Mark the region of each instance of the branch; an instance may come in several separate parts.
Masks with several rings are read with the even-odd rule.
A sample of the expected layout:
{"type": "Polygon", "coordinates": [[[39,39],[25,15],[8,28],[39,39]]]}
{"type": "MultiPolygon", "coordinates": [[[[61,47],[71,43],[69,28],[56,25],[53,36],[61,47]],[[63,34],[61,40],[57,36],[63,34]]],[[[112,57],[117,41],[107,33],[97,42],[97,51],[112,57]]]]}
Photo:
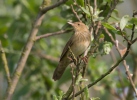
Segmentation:
{"type": "MultiPolygon", "coordinates": [[[[136,85],[137,83],[137,56],[133,51],[133,50],[130,52],[132,56],[134,61],[133,70],[133,81],[136,85]]],[[[130,86],[127,94],[127,100],[132,100],[133,98],[133,92],[134,92],[132,88],[132,86],[130,86]]]]}
{"type": "Polygon", "coordinates": [[[137,38],[135,38],[132,42],[132,44],[136,42],[137,40],[137,38]]]}
{"type": "Polygon", "coordinates": [[[4,68],[5,70],[8,83],[8,86],[12,85],[11,84],[10,72],[9,69],[6,57],[5,52],[3,49],[1,42],[0,40],[0,48],[1,56],[4,66],[4,68]]]}
{"type": "MultiPolygon", "coordinates": [[[[132,41],[134,36],[135,24],[133,24],[132,30],[131,41],[132,41]]],[[[132,17],[134,18],[137,13],[137,11],[134,11],[132,17]]]]}
{"type": "MultiPolygon", "coordinates": [[[[131,44],[133,43],[129,40],[128,39],[123,33],[121,30],[122,29],[119,29],[121,34],[124,38],[129,44],[131,44]]],[[[131,39],[132,39],[132,38],[131,37],[131,39]]]]}
{"type": "Polygon", "coordinates": [[[57,32],[51,33],[47,33],[43,35],[37,36],[35,40],[36,41],[42,38],[46,38],[51,36],[58,35],[70,32],[73,30],[62,30],[57,32]]]}
{"type": "MultiPolygon", "coordinates": [[[[128,54],[129,52],[129,50],[132,44],[127,43],[129,44],[128,45],[126,51],[123,56],[122,56],[120,60],[117,61],[117,63],[114,63],[116,64],[107,71],[107,72],[102,75],[101,76],[101,77],[97,79],[97,80],[92,83],[88,85],[88,89],[89,88],[96,84],[108,75],[122,62],[128,54]]],[[[84,88],[80,91],[75,94],[75,97],[79,95],[83,92],[85,91],[83,90],[87,87],[84,88]]],[[[71,99],[72,99],[72,97],[68,98],[71,99]]],[[[108,32],[107,31],[107,33],[108,33],[108,32]]],[[[117,44],[116,43],[116,45],[117,45],[117,44]]]]}
{"type": "MultiPolygon", "coordinates": [[[[129,69],[127,65],[125,60],[123,60],[123,64],[125,68],[126,72],[126,73],[133,88],[135,92],[135,93],[137,97],[137,91],[134,83],[132,79],[131,74],[129,71],[129,69]]],[[[113,43],[114,43],[117,50],[121,57],[123,56],[124,53],[125,55],[125,49],[127,52],[127,49],[126,48],[122,50],[119,49],[118,45],[119,44],[115,42],[113,37],[112,36],[108,31],[108,30],[104,28],[106,32],[110,37],[113,43]]],[[[127,47],[130,47],[133,43],[128,42],[128,41],[132,41],[131,40],[127,40],[127,41],[128,43],[127,47]]],[[[135,33],[133,32],[132,31],[132,36],[135,36],[133,34],[135,33]]],[[[131,39],[132,39],[132,38],[131,37],[131,39]]]]}
{"type": "Polygon", "coordinates": [[[94,0],[94,12],[93,13],[95,14],[97,10],[97,2],[98,1],[94,0]]]}
{"type": "Polygon", "coordinates": [[[72,4],[71,7],[72,11],[76,17],[79,21],[80,22],[82,22],[79,17],[76,11],[74,9],[72,4]]]}
{"type": "MultiPolygon", "coordinates": [[[[133,82],[131,74],[129,70],[128,65],[127,65],[125,60],[123,60],[123,64],[125,68],[126,72],[127,75],[132,86],[136,96],[137,96],[137,92],[134,82],[133,82]]],[[[108,31],[109,30],[105,29],[106,32],[110,37],[113,43],[114,43],[117,50],[121,57],[122,57],[125,52],[126,49],[127,51],[126,47],[124,50],[120,50],[118,46],[118,43],[115,42],[113,37],[112,36],[108,31]]],[[[134,42],[130,43],[129,41],[132,41],[134,35],[134,31],[133,33],[135,26],[133,25],[132,31],[131,40],[129,40],[125,38],[127,41],[128,42],[127,47],[130,47],[133,43],[134,42]]],[[[121,32],[122,34],[122,31],[121,32]]],[[[124,37],[124,36],[123,35],[123,37],[124,37]]]]}
{"type": "MultiPolygon", "coordinates": [[[[128,54],[129,52],[130,47],[128,47],[128,49],[124,55],[120,60],[118,60],[116,64],[112,67],[105,73],[100,76],[102,77],[100,77],[95,81],[92,83],[88,85],[88,89],[89,88],[96,84],[108,75],[121,63],[119,62],[122,62],[128,54]]],[[[80,91],[75,94],[75,97],[79,95],[83,92],[85,91],[83,90],[87,87],[84,88],[80,91]]],[[[68,98],[71,99],[73,97],[68,98]]]]}
{"type": "Polygon", "coordinates": [[[15,71],[11,82],[11,86],[7,88],[7,94],[5,96],[5,100],[11,100],[12,96],[18,82],[23,70],[25,65],[30,52],[34,43],[34,40],[38,31],[39,27],[40,26],[42,21],[44,17],[44,14],[48,11],[59,6],[67,1],[68,0],[62,0],[57,3],[48,7],[46,7],[40,10],[40,12],[39,12],[37,17],[34,23],[29,36],[26,44],[24,48],[21,56],[19,60],[15,71]]]}
{"type": "Polygon", "coordinates": [[[117,3],[118,5],[119,0],[113,0],[113,3],[112,1],[110,9],[107,15],[104,20],[105,21],[106,21],[110,18],[113,11],[116,7],[117,3]]]}
{"type": "Polygon", "coordinates": [[[61,0],[55,4],[45,8],[41,10],[42,14],[44,14],[48,11],[57,7],[67,2],[69,0],[61,0]]]}
{"type": "Polygon", "coordinates": [[[129,66],[127,65],[125,60],[124,59],[123,63],[126,70],[126,73],[131,84],[137,98],[137,92],[134,82],[133,82],[131,73],[129,71],[129,66]]]}

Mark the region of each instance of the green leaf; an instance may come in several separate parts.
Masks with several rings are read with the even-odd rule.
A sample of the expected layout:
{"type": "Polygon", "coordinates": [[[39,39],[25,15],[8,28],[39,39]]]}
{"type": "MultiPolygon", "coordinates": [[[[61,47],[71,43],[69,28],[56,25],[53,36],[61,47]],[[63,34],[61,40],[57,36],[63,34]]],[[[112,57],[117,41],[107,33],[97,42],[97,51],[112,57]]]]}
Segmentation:
{"type": "Polygon", "coordinates": [[[110,42],[105,42],[105,45],[104,43],[103,48],[104,54],[109,54],[111,50],[112,46],[112,43],[110,42]]]}
{"type": "Polygon", "coordinates": [[[128,21],[132,24],[133,24],[137,25],[137,18],[132,18],[128,21]]]}
{"type": "Polygon", "coordinates": [[[73,1],[72,0],[68,0],[66,3],[66,5],[71,6],[69,5],[73,4],[73,1]]]}
{"type": "Polygon", "coordinates": [[[88,10],[83,7],[80,8],[84,11],[82,12],[85,12],[89,17],[90,15],[90,14],[89,10],[88,10]]]}
{"type": "Polygon", "coordinates": [[[64,92],[60,90],[59,93],[58,100],[62,100],[62,98],[64,94],[64,92]]]}
{"type": "Polygon", "coordinates": [[[53,100],[58,100],[57,96],[55,95],[53,95],[53,100]]]}
{"type": "Polygon", "coordinates": [[[89,93],[87,85],[84,90],[84,92],[86,99],[87,100],[90,98],[89,93]]]}
{"type": "Polygon", "coordinates": [[[124,15],[126,16],[123,16],[120,22],[120,29],[123,30],[124,29],[126,25],[129,20],[129,15],[124,15]]]}
{"type": "Polygon", "coordinates": [[[79,84],[82,78],[82,76],[83,75],[79,74],[77,80],[76,81],[76,85],[80,85],[79,84]]]}
{"type": "Polygon", "coordinates": [[[84,7],[84,0],[77,0],[77,2],[80,6],[84,7]]]}
{"type": "Polygon", "coordinates": [[[132,29],[133,25],[134,24],[129,24],[125,26],[126,28],[131,29],[132,29]]]}
{"type": "Polygon", "coordinates": [[[117,31],[117,29],[108,23],[104,23],[103,21],[102,25],[103,23],[103,26],[107,28],[108,29],[109,29],[117,31]]]}

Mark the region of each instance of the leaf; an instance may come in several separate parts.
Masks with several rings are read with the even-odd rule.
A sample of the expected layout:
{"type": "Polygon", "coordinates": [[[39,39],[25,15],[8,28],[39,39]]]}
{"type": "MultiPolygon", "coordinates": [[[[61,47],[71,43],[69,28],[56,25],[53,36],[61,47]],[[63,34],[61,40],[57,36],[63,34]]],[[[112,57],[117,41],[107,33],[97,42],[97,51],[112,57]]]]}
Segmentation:
{"type": "Polygon", "coordinates": [[[79,84],[82,78],[82,76],[83,75],[79,74],[77,80],[76,81],[76,85],[80,85],[79,84]]]}
{"type": "Polygon", "coordinates": [[[132,24],[133,24],[137,25],[137,18],[132,18],[128,21],[132,24]]]}
{"type": "Polygon", "coordinates": [[[69,5],[73,4],[73,1],[72,0],[68,0],[66,3],[66,5],[71,6],[69,5]]]}
{"type": "Polygon", "coordinates": [[[62,98],[64,94],[64,92],[60,90],[59,93],[58,100],[62,100],[62,98]]]}
{"type": "Polygon", "coordinates": [[[53,100],[58,100],[57,96],[55,95],[53,95],[53,100]]]}
{"type": "Polygon", "coordinates": [[[90,14],[89,10],[88,10],[83,7],[80,8],[84,11],[82,12],[85,12],[89,17],[90,15],[90,14]]]}
{"type": "Polygon", "coordinates": [[[111,50],[112,46],[112,43],[110,42],[105,42],[105,45],[104,43],[103,48],[104,54],[109,54],[111,50]]]}
{"type": "Polygon", "coordinates": [[[103,23],[103,26],[107,28],[108,29],[109,29],[117,31],[117,29],[108,23],[104,23],[103,21],[102,25],[103,23]]]}
{"type": "Polygon", "coordinates": [[[89,93],[87,85],[84,90],[84,92],[86,99],[87,100],[90,98],[89,93]]]}
{"type": "Polygon", "coordinates": [[[129,15],[124,15],[126,16],[123,16],[120,22],[120,29],[123,30],[124,29],[126,25],[129,20],[129,15]]]}
{"type": "Polygon", "coordinates": [[[84,0],[77,0],[77,3],[81,6],[83,7],[84,5],[84,0]]]}

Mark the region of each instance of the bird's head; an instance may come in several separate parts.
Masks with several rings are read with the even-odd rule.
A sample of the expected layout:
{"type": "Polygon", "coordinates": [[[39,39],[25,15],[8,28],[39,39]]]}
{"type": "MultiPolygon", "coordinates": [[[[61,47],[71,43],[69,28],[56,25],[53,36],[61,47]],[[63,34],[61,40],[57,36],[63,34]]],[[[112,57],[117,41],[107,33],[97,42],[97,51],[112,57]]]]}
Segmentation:
{"type": "Polygon", "coordinates": [[[73,22],[68,22],[68,24],[72,25],[75,31],[75,32],[80,31],[88,31],[88,29],[86,25],[84,23],[80,22],[76,22],[72,23],[73,22]]]}

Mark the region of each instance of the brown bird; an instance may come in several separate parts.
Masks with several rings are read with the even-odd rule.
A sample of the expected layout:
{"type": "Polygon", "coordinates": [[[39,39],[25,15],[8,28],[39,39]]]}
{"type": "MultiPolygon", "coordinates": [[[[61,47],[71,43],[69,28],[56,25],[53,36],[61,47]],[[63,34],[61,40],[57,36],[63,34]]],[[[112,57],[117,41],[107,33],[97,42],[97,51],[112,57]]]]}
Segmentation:
{"type": "Polygon", "coordinates": [[[54,72],[53,77],[54,80],[56,81],[56,80],[60,79],[67,66],[71,63],[71,61],[68,57],[69,53],[69,46],[71,50],[75,56],[76,57],[78,57],[84,53],[88,48],[90,44],[91,40],[91,35],[87,27],[84,23],[80,22],[73,22],[75,23],[68,22],[68,24],[72,25],[74,29],[75,32],[69,40],[65,46],[65,48],[64,48],[60,58],[59,64],[58,65],[54,72]]]}

